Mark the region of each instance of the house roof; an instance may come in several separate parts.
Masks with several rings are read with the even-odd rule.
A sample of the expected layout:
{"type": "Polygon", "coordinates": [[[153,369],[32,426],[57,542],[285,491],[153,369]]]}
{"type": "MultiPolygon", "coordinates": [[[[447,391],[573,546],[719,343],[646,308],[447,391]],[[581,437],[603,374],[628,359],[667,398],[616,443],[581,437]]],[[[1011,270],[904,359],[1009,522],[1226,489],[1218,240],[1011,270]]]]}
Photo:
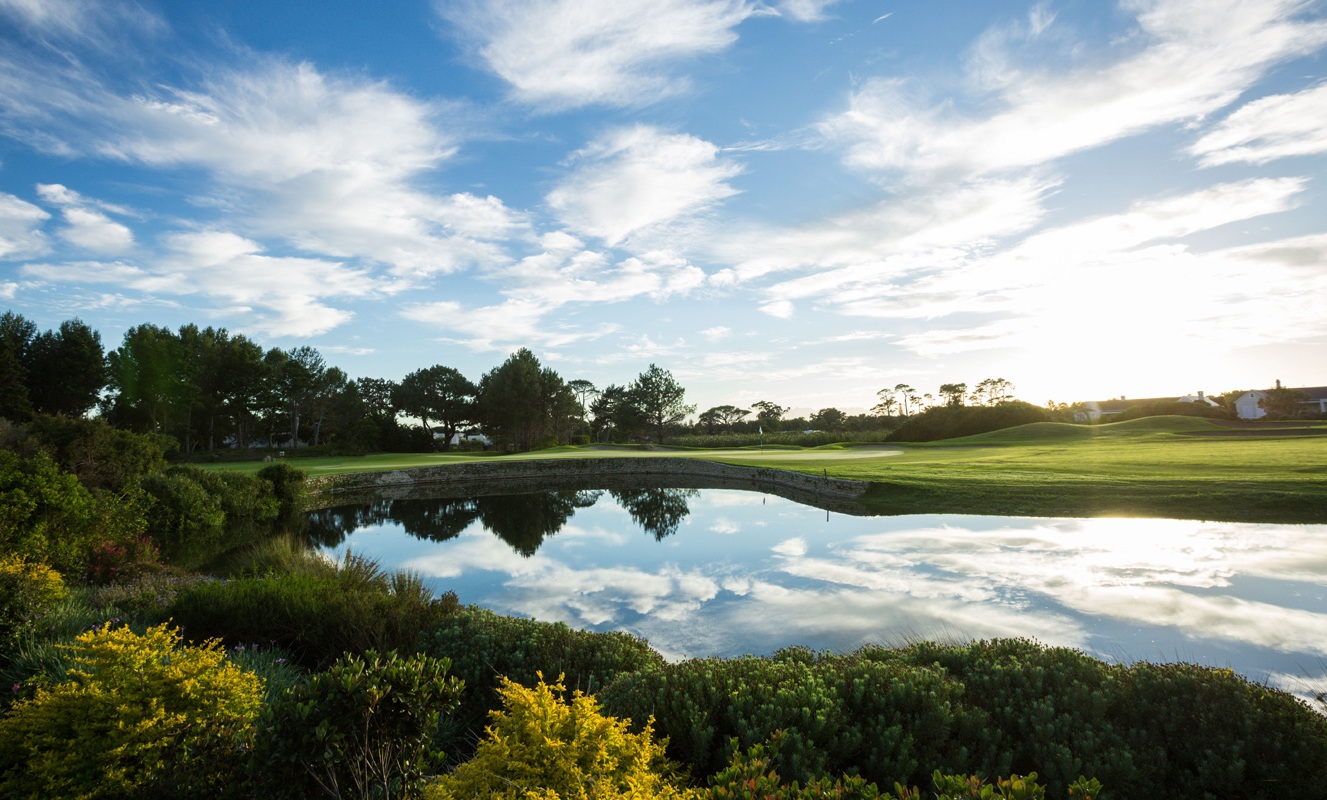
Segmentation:
{"type": "MultiPolygon", "coordinates": [[[[1327,399],[1327,387],[1285,387],[1295,391],[1302,393],[1311,401],[1317,401],[1327,399]]],[[[1265,395],[1267,390],[1251,390],[1250,392],[1245,394],[1265,395]]]]}

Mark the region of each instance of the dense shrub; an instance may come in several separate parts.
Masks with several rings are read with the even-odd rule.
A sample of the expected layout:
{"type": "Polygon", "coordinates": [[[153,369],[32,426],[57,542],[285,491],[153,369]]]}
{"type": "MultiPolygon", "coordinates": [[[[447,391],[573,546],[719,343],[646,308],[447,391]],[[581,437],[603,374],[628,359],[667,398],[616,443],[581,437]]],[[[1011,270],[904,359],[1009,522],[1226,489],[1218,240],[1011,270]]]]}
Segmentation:
{"type": "Polygon", "coordinates": [[[18,640],[22,637],[31,635],[38,627],[43,616],[49,613],[54,605],[66,598],[68,593],[60,574],[44,564],[29,561],[17,555],[0,555],[0,661],[8,661],[18,640]]]}
{"type": "MultiPolygon", "coordinates": [[[[818,777],[808,780],[805,786],[796,781],[784,782],[775,767],[773,754],[781,749],[784,738],[781,732],[772,737],[767,746],[759,744],[735,753],[729,766],[710,778],[708,790],[701,796],[709,800],[735,800],[739,798],[758,798],[762,800],[818,800],[822,798],[836,798],[840,800],[921,800],[926,796],[916,787],[894,783],[892,792],[884,791],[857,775],[844,775],[838,778],[818,777]]],[[[1037,781],[1036,773],[1009,776],[987,784],[980,776],[946,774],[936,769],[930,777],[934,792],[928,796],[937,800],[1044,800],[1045,790],[1037,781]]],[[[1099,796],[1102,787],[1098,780],[1080,777],[1068,787],[1069,800],[1093,800],[1099,796]]]]}
{"type": "Polygon", "coordinates": [[[89,491],[73,475],[62,471],[54,461],[43,453],[25,459],[11,452],[0,450],[0,550],[50,564],[65,574],[82,575],[94,550],[106,542],[119,543],[135,540],[144,530],[142,498],[132,493],[117,495],[102,491],[89,491]]]}
{"type": "Polygon", "coordinates": [[[196,647],[181,646],[179,634],[163,625],[139,635],[125,627],[96,629],[78,637],[71,647],[76,665],[63,682],[15,705],[0,721],[0,794],[9,797],[102,797],[206,795],[217,796],[235,781],[241,740],[258,712],[261,689],[257,678],[228,663],[216,642],[196,647]]]}
{"type": "Polygon", "coordinates": [[[1049,648],[1024,640],[1005,640],[952,647],[924,644],[896,651],[874,650],[867,655],[919,664],[937,664],[968,687],[965,700],[988,713],[1014,771],[1037,769],[1058,792],[1077,774],[1093,775],[1122,795],[1160,798],[1260,796],[1267,787],[1277,787],[1289,797],[1327,776],[1327,721],[1287,693],[1252,683],[1228,671],[1181,664],[1108,665],[1068,648],[1049,648]]]}
{"type": "Polygon", "coordinates": [[[1051,795],[1064,795],[1082,774],[1100,779],[1115,796],[1148,798],[1320,796],[1327,769],[1327,720],[1289,694],[1246,681],[1230,672],[1187,665],[1108,665],[1077,652],[1017,639],[952,646],[924,643],[897,650],[868,648],[846,657],[791,650],[770,659],[705,660],[670,665],[656,672],[621,676],[599,695],[609,713],[641,720],[653,714],[659,732],[670,737],[669,753],[703,776],[722,769],[722,744],[734,738],[742,748],[760,743],[777,730],[786,731],[778,751],[770,757],[779,772],[798,782],[855,770],[880,786],[924,784],[929,770],[962,775],[1040,774],[1051,795]]]}
{"type": "Polygon", "coordinates": [[[327,666],[345,652],[359,653],[368,650],[414,652],[423,632],[432,629],[456,607],[455,595],[449,594],[435,600],[418,579],[403,573],[386,574],[370,561],[348,555],[339,568],[331,566],[322,571],[264,575],[196,585],[180,591],[168,611],[190,638],[220,638],[231,644],[271,643],[289,651],[299,664],[311,669],[327,666]]]}
{"type": "Polygon", "coordinates": [[[1129,742],[1112,721],[1123,688],[1119,681],[1123,668],[1109,665],[1070,648],[1048,648],[1029,640],[1012,639],[947,646],[926,642],[901,649],[865,648],[857,654],[864,659],[894,661],[917,666],[939,666],[966,687],[963,701],[989,715],[991,733],[999,732],[996,749],[975,768],[993,774],[1038,772],[1055,792],[1062,792],[1078,775],[1091,774],[1113,788],[1133,785],[1140,775],[1129,742]]]}
{"type": "Polygon", "coordinates": [[[449,662],[420,655],[403,658],[394,652],[382,654],[370,650],[361,657],[347,653],[325,672],[315,673],[307,683],[294,686],[262,714],[251,767],[256,785],[265,794],[280,797],[415,797],[426,776],[440,766],[441,754],[431,749],[433,735],[441,717],[455,708],[462,690],[462,682],[447,674],[449,662]]]}
{"type": "Polygon", "coordinates": [[[467,691],[446,745],[450,749],[458,749],[478,732],[490,712],[499,706],[498,689],[500,675],[524,685],[535,685],[541,674],[560,675],[569,686],[590,693],[606,685],[620,674],[653,670],[662,667],[663,659],[642,639],[621,632],[599,633],[573,629],[564,624],[506,617],[476,607],[464,607],[438,621],[437,627],[421,642],[421,647],[432,655],[451,659],[454,674],[466,681],[467,691]]]}
{"type": "Polygon", "coordinates": [[[211,552],[220,544],[225,532],[225,517],[220,498],[210,492],[189,474],[174,472],[149,475],[140,484],[152,501],[147,517],[148,531],[167,558],[180,559],[187,553],[211,552]]]}
{"type": "Polygon", "coordinates": [[[38,415],[27,427],[31,434],[62,468],[76,475],[87,488],[120,492],[140,477],[165,469],[167,457],[179,447],[173,438],[157,434],[141,434],[112,427],[102,419],[45,415],[38,415]]]}
{"type": "Polygon", "coordinates": [[[917,415],[910,417],[888,437],[888,441],[907,442],[928,442],[979,434],[1036,422],[1048,421],[1052,418],[1048,410],[1021,401],[1007,401],[994,406],[937,406],[917,415]]]}
{"type": "Polygon", "coordinates": [[[1123,690],[1114,716],[1132,743],[1137,767],[1143,777],[1132,786],[1119,787],[1124,795],[1171,798],[1204,797],[1322,797],[1327,790],[1327,720],[1287,693],[1251,682],[1229,670],[1200,667],[1195,665],[1138,663],[1130,666],[1122,678],[1123,690]]]}
{"type": "Polygon", "coordinates": [[[304,473],[284,462],[278,462],[265,467],[257,473],[257,477],[271,484],[280,514],[287,515],[303,512],[307,493],[304,473]]]}
{"type": "Polygon", "coordinates": [[[541,680],[531,689],[504,678],[498,690],[504,708],[492,714],[492,724],[473,758],[427,788],[424,796],[433,800],[507,799],[588,800],[675,798],[697,797],[696,792],[682,788],[675,767],[667,760],[648,723],[640,733],[632,733],[626,722],[602,714],[595,699],[576,691],[568,700],[561,682],[550,686],[541,680]]]}
{"type": "Polygon", "coordinates": [[[669,738],[669,754],[702,775],[714,774],[726,764],[725,744],[735,739],[739,747],[752,747],[782,730],[783,738],[776,757],[778,769],[791,779],[804,782],[818,776],[860,769],[864,777],[879,783],[920,780],[937,768],[963,773],[985,760],[987,745],[985,716],[962,705],[963,686],[936,669],[860,659],[815,655],[803,650],[788,650],[769,658],[705,659],[672,664],[655,671],[622,675],[599,694],[607,712],[639,721],[654,716],[659,732],[669,738]]]}

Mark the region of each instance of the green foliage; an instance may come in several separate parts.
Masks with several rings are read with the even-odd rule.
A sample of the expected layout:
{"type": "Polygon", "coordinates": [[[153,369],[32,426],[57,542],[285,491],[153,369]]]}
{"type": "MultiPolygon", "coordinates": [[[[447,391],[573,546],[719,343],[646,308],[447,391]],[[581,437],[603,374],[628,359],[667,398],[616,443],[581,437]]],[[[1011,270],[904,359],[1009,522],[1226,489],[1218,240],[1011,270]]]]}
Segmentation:
{"type": "Polygon", "coordinates": [[[225,515],[220,498],[210,492],[190,475],[178,472],[151,474],[140,482],[143,489],[152,500],[148,513],[148,531],[168,558],[177,559],[190,552],[209,552],[220,544],[225,532],[225,515]]]}
{"type": "MultiPolygon", "coordinates": [[[[816,655],[803,650],[784,651],[770,659],[701,660],[670,665],[650,673],[626,674],[598,694],[608,712],[638,720],[654,715],[658,731],[670,738],[669,754],[702,775],[723,774],[722,743],[735,738],[738,747],[752,747],[783,730],[778,748],[763,758],[780,773],[804,784],[821,776],[853,772],[882,786],[924,784],[931,769],[947,775],[1038,775],[1050,795],[1094,796],[1100,789],[1080,776],[1091,774],[1122,796],[1152,798],[1314,796],[1327,773],[1327,721],[1290,694],[1249,682],[1229,672],[1186,665],[1109,665],[1068,649],[1043,647],[1023,639],[953,646],[922,643],[901,649],[867,648],[849,656],[816,655]]],[[[957,794],[956,783],[943,790],[960,797],[1017,797],[1018,783],[1013,777],[1006,788],[999,781],[957,794]]]]}
{"type": "Polygon", "coordinates": [[[183,646],[179,634],[163,625],[138,635],[126,627],[104,627],[79,636],[70,647],[76,665],[63,682],[49,689],[39,688],[34,698],[19,702],[0,721],[0,792],[9,797],[81,797],[167,796],[200,793],[213,796],[235,781],[242,739],[258,712],[261,687],[257,678],[227,662],[224,653],[214,641],[197,647],[183,646]]]}
{"type": "Polygon", "coordinates": [[[347,653],[324,672],[314,674],[306,684],[294,686],[262,714],[251,767],[257,785],[268,795],[302,798],[318,796],[380,798],[416,796],[425,776],[440,764],[441,754],[431,750],[432,737],[441,717],[456,708],[463,683],[448,673],[449,661],[420,655],[403,658],[394,651],[383,654],[370,650],[360,656],[347,653]]]}
{"type": "Polygon", "coordinates": [[[498,690],[504,708],[492,713],[492,722],[474,757],[426,789],[425,797],[434,800],[463,800],[487,798],[558,800],[589,800],[673,798],[698,797],[696,792],[682,788],[674,765],[668,762],[648,723],[640,733],[633,733],[625,722],[603,714],[594,698],[577,691],[568,699],[561,681],[550,686],[540,678],[532,689],[504,678],[498,690]]]}
{"type": "Polygon", "coordinates": [[[103,420],[47,415],[38,415],[27,425],[29,432],[63,469],[76,475],[87,488],[121,492],[139,477],[165,469],[167,456],[178,447],[172,438],[156,434],[140,434],[114,428],[103,420]]]}
{"type": "Polygon", "coordinates": [[[642,639],[620,632],[604,633],[576,630],[564,624],[503,616],[475,607],[463,607],[442,619],[421,645],[426,652],[451,659],[454,673],[469,686],[446,746],[454,750],[466,745],[498,702],[498,675],[525,685],[533,685],[541,674],[560,674],[574,688],[590,693],[613,681],[620,674],[652,671],[663,666],[663,659],[642,639]]]}
{"type": "Polygon", "coordinates": [[[258,471],[258,477],[271,484],[282,515],[288,515],[303,510],[307,492],[304,473],[284,462],[276,462],[258,471]]]}
{"type": "Polygon", "coordinates": [[[876,785],[858,776],[845,775],[832,780],[827,777],[810,778],[804,787],[799,781],[785,782],[778,773],[773,754],[781,749],[784,739],[783,731],[773,733],[767,743],[753,745],[745,750],[740,749],[736,739],[730,741],[729,748],[734,751],[730,764],[709,778],[709,788],[699,795],[707,800],[756,800],[818,800],[822,798],[835,798],[839,800],[876,800],[890,796],[881,794],[876,785]]]}
{"type": "Polygon", "coordinates": [[[142,533],[141,500],[134,494],[116,495],[105,492],[90,492],[72,475],[62,471],[50,457],[40,453],[28,459],[7,451],[0,451],[0,548],[7,552],[47,563],[67,574],[82,574],[96,548],[106,541],[119,543],[134,540],[142,533]]]}
{"type": "Polygon", "coordinates": [[[1048,421],[1050,417],[1048,410],[1020,401],[1006,401],[993,406],[966,406],[955,404],[934,407],[909,418],[889,437],[889,441],[906,442],[929,442],[983,433],[1032,423],[1048,421]]]}
{"type": "Polygon", "coordinates": [[[773,658],[703,659],[668,665],[656,671],[622,675],[599,694],[608,712],[638,720],[654,715],[659,731],[670,739],[669,754],[702,775],[714,774],[725,765],[723,744],[735,738],[741,748],[759,744],[781,730],[784,737],[775,758],[779,771],[797,781],[859,769],[870,781],[917,780],[936,767],[959,770],[983,756],[985,716],[962,705],[963,687],[937,669],[890,664],[863,659],[814,655],[802,649],[782,651],[773,658]]]}
{"type": "Polygon", "coordinates": [[[455,607],[455,596],[449,593],[436,601],[418,580],[402,573],[386,574],[370,561],[347,555],[345,562],[324,571],[244,577],[230,581],[200,584],[181,590],[169,608],[170,615],[191,638],[218,637],[231,644],[270,643],[289,651],[296,662],[309,669],[325,666],[345,652],[359,653],[367,650],[413,652],[422,633],[441,623],[455,607]]]}
{"type": "Polygon", "coordinates": [[[53,606],[66,598],[68,593],[60,574],[44,564],[28,561],[18,555],[0,555],[0,661],[7,661],[21,637],[30,635],[39,627],[42,617],[49,613],[53,606]]]}

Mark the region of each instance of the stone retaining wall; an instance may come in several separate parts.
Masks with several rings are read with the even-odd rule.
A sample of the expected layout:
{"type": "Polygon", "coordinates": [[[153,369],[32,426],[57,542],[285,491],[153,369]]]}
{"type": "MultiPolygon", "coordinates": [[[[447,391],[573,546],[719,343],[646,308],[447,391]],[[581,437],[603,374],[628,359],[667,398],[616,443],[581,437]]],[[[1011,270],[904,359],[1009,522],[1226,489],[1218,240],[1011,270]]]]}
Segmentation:
{"type": "Polygon", "coordinates": [[[586,488],[609,488],[610,482],[654,483],[661,486],[708,488],[737,488],[769,492],[797,501],[850,513],[864,513],[853,501],[867,489],[868,483],[775,469],[731,465],[691,458],[647,457],[609,457],[526,460],[477,461],[388,471],[353,473],[311,477],[306,480],[313,507],[328,505],[349,494],[379,494],[396,495],[416,489],[442,490],[446,494],[487,489],[491,483],[506,487],[521,485],[533,490],[578,484],[586,488]]]}

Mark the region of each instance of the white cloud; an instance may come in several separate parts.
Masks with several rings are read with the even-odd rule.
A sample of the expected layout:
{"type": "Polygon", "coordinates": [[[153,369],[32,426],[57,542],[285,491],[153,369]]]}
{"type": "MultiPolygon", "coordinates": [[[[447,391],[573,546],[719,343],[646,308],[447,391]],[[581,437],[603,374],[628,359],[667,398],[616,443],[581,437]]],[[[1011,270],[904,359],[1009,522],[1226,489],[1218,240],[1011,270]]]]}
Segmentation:
{"type": "Polygon", "coordinates": [[[332,298],[355,298],[375,295],[381,287],[363,271],[324,260],[264,255],[261,244],[226,231],[204,231],[164,236],[164,253],[150,265],[89,262],[26,265],[24,273],[49,282],[107,283],[158,296],[202,296],[215,303],[223,304],[228,314],[244,321],[243,327],[273,336],[313,336],[330,330],[352,318],[351,312],[328,305],[325,301],[332,298]]]}
{"type": "Polygon", "coordinates": [[[13,282],[4,282],[0,284],[0,299],[9,300],[13,299],[16,295],[18,287],[18,284],[13,282]]]}
{"type": "Polygon", "coordinates": [[[649,126],[640,125],[610,132],[574,155],[576,169],[548,195],[547,202],[570,228],[602,239],[613,247],[635,232],[699,212],[737,192],[726,181],[742,172],[739,166],[719,160],[717,146],[686,134],[670,134],[649,126]]]}
{"type": "Polygon", "coordinates": [[[825,12],[828,7],[835,4],[839,0],[782,0],[775,5],[780,13],[798,21],[811,22],[822,20],[826,16],[825,12]]]}
{"type": "Polygon", "coordinates": [[[107,4],[96,0],[0,0],[0,17],[7,17],[43,38],[76,39],[106,48],[113,45],[114,32],[123,27],[152,34],[166,27],[161,19],[131,0],[107,4]]]}
{"type": "Polygon", "coordinates": [[[1267,96],[1249,103],[1235,111],[1190,147],[1189,152],[1198,157],[1204,166],[1238,163],[1263,164],[1279,158],[1327,153],[1327,83],[1293,94],[1267,96]]]}
{"type": "Polygon", "coordinates": [[[58,184],[37,184],[37,190],[42,199],[61,208],[66,225],[57,234],[64,240],[95,255],[119,255],[127,252],[134,247],[133,233],[128,227],[109,218],[98,206],[123,211],[114,206],[109,206],[85,199],[78,193],[58,184]]]}
{"type": "Polygon", "coordinates": [[[12,100],[0,113],[8,129],[44,149],[71,156],[107,157],[162,168],[201,168],[212,180],[199,191],[198,203],[220,208],[227,216],[226,226],[250,236],[279,239],[314,254],[387,265],[399,276],[415,283],[430,275],[505,261],[504,244],[528,236],[528,223],[495,198],[463,193],[438,195],[417,185],[455,152],[461,107],[413,98],[380,81],[322,73],[313,66],[257,56],[242,67],[210,66],[208,80],[196,88],[156,85],[149,94],[119,95],[89,72],[62,65],[40,70],[23,62],[0,59],[0,89],[12,100]]]}
{"type": "Polygon", "coordinates": [[[710,342],[718,342],[730,337],[732,333],[731,328],[724,326],[714,326],[701,331],[701,336],[710,342]]]}
{"type": "Polygon", "coordinates": [[[973,83],[995,93],[981,98],[981,106],[997,108],[989,116],[965,115],[949,100],[934,101],[919,95],[913,83],[895,78],[872,78],[853,94],[849,110],[825,121],[821,129],[829,138],[848,144],[848,164],[872,170],[899,171],[913,179],[926,180],[953,172],[974,175],[1038,165],[1162,125],[1199,119],[1231,103],[1275,64],[1315,51],[1327,42],[1327,22],[1294,18],[1310,4],[1299,0],[1270,0],[1253,4],[1239,0],[1133,0],[1124,6],[1138,15],[1139,35],[1115,42],[1122,55],[1082,59],[1080,67],[1016,67],[1011,56],[983,51],[973,83]]]}
{"type": "Polygon", "coordinates": [[[541,237],[546,249],[505,268],[489,270],[489,277],[501,284],[504,302],[469,308],[455,301],[406,305],[402,316],[463,334],[465,344],[480,350],[502,350],[537,344],[547,347],[557,347],[601,337],[618,329],[616,324],[596,324],[588,326],[578,316],[588,305],[618,303],[641,298],[663,301],[675,296],[689,294],[705,284],[705,273],[683,257],[661,252],[647,252],[613,263],[602,253],[584,250],[577,238],[560,232],[541,237]]]}
{"type": "Polygon", "coordinates": [[[517,100],[550,108],[567,108],[593,104],[640,106],[685,90],[689,81],[672,73],[671,67],[679,61],[722,50],[736,40],[735,26],[759,11],[759,5],[738,0],[473,0],[459,3],[434,0],[438,14],[456,24],[465,38],[479,41],[478,55],[494,73],[510,83],[517,100]]]}
{"type": "Polygon", "coordinates": [[[25,258],[45,254],[50,247],[40,227],[51,217],[48,212],[11,194],[0,192],[0,258],[9,259],[25,258]]]}

